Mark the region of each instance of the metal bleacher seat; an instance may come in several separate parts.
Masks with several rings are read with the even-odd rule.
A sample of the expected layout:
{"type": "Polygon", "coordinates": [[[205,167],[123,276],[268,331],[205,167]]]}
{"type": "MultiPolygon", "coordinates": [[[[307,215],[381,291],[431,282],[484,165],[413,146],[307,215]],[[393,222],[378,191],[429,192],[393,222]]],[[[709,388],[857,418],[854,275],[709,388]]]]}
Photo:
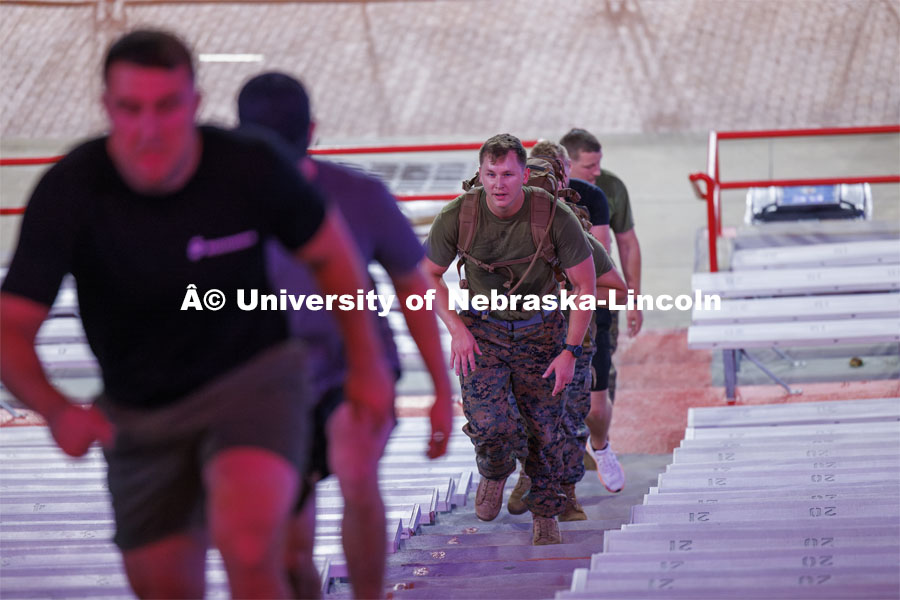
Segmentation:
{"type": "Polygon", "coordinates": [[[900,398],[690,409],[689,426],[671,464],[641,505],[633,507],[631,523],[605,535],[603,552],[593,555],[590,568],[576,570],[571,589],[557,594],[556,599],[665,597],[670,598],[896,598],[900,593],[900,398]]]}
{"type": "Polygon", "coordinates": [[[740,298],[766,296],[795,296],[799,295],[856,292],[879,292],[900,290],[900,265],[863,265],[814,268],[792,268],[706,273],[695,273],[692,277],[692,288],[707,294],[716,294],[723,298],[740,298]]]}
{"type": "Polygon", "coordinates": [[[776,269],[789,268],[886,264],[900,264],[900,239],[892,240],[873,240],[846,242],[810,244],[799,246],[736,249],[731,259],[731,268],[735,271],[753,269],[776,269]]]}
{"type": "Polygon", "coordinates": [[[722,298],[720,310],[694,309],[688,335],[688,347],[696,349],[722,349],[726,396],[729,402],[735,399],[740,358],[747,358],[777,383],[793,394],[797,392],[746,350],[750,348],[774,348],[783,358],[778,348],[832,345],[900,343],[900,238],[754,248],[736,250],[732,259],[732,272],[696,273],[692,276],[692,287],[706,295],[717,294],[722,298]]]}

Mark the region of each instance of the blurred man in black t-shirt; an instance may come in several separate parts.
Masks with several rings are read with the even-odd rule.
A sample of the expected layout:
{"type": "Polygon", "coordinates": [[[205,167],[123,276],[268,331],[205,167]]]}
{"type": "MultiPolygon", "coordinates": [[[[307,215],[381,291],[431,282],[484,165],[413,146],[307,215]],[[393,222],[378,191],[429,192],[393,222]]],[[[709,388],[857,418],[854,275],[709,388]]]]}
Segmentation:
{"type": "MultiPolygon", "coordinates": [[[[95,440],[104,444],[119,547],[131,586],[139,597],[203,597],[206,547],[211,540],[222,554],[233,597],[290,597],[284,562],[284,534],[309,452],[308,414],[312,399],[305,394],[300,352],[289,343],[284,313],[239,307],[240,293],[267,293],[262,240],[274,236],[310,266],[324,294],[353,294],[365,287],[361,267],[339,217],[272,146],[258,139],[194,124],[199,101],[190,51],[175,37],[158,31],[135,31],[113,43],[104,64],[104,101],[111,133],[77,147],[44,175],[28,204],[17,249],[2,288],[0,366],[6,388],[45,418],[58,446],[71,456],[82,456],[95,440]],[[75,404],[47,382],[34,348],[35,337],[67,272],[75,276],[85,334],[102,370],[104,393],[87,409],[75,404]],[[203,298],[205,310],[186,309],[192,291],[203,298]]],[[[353,331],[354,342],[347,345],[348,378],[345,388],[350,406],[376,420],[390,418],[391,381],[371,319],[363,311],[335,311],[344,336],[353,331]]]]}

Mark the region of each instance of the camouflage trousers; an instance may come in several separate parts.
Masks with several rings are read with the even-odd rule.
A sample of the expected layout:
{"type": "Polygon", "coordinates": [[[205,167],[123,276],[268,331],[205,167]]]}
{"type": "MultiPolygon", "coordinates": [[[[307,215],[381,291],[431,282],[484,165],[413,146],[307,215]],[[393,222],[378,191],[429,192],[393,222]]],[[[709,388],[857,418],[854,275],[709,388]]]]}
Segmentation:
{"type": "Polygon", "coordinates": [[[592,354],[585,353],[577,359],[573,381],[566,389],[564,393],[566,400],[565,416],[562,428],[565,438],[565,442],[562,456],[563,466],[562,484],[567,485],[575,484],[583,478],[585,470],[583,460],[587,442],[590,432],[584,421],[590,410],[591,402],[590,394],[592,378],[592,354]]]}
{"type": "Polygon", "coordinates": [[[468,375],[460,378],[464,413],[468,423],[462,428],[475,447],[477,468],[483,477],[497,479],[507,476],[515,470],[520,441],[519,420],[509,400],[512,393],[526,431],[528,451],[524,469],[532,480],[531,491],[522,499],[531,512],[539,516],[552,517],[563,512],[566,499],[561,487],[562,451],[565,441],[562,431],[564,416],[565,393],[552,397],[554,379],[541,377],[551,362],[563,349],[567,325],[561,314],[553,313],[544,323],[516,331],[509,331],[491,323],[476,318],[468,327],[483,354],[475,354],[476,369],[468,375]]]}
{"type": "MultiPolygon", "coordinates": [[[[576,362],[573,380],[565,389],[565,413],[561,426],[561,431],[564,438],[562,453],[562,474],[561,483],[565,485],[576,484],[583,478],[585,471],[583,459],[587,441],[590,433],[584,421],[590,409],[590,389],[592,381],[592,360],[593,352],[583,354],[576,362]]],[[[517,457],[524,463],[528,453],[524,424],[520,420],[519,425],[520,442],[517,446],[517,457]]],[[[513,404],[512,410],[516,410],[513,404]]]]}
{"type": "Polygon", "coordinates": [[[612,357],[616,351],[619,332],[619,315],[621,311],[611,311],[611,319],[609,331],[610,343],[609,354],[610,352],[610,365],[608,387],[608,396],[611,402],[615,402],[615,396],[617,375],[617,371],[612,357]]]}

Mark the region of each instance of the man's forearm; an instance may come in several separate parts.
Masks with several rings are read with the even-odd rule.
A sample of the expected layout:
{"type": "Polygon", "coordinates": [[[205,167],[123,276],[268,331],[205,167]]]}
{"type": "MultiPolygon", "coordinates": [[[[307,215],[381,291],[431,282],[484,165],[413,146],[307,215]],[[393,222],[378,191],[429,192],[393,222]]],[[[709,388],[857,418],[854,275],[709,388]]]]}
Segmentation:
{"type": "Polygon", "coordinates": [[[4,293],[0,305],[0,319],[3,323],[3,333],[0,337],[0,379],[11,394],[31,409],[36,411],[49,421],[60,411],[70,405],[69,400],[49,382],[41,365],[34,346],[35,335],[41,321],[40,310],[36,304],[27,300],[4,293]]]}
{"type": "Polygon", "coordinates": [[[640,293],[641,287],[641,250],[636,236],[632,229],[626,237],[621,236],[617,236],[617,242],[624,278],[629,290],[633,290],[635,294],[640,293]]]}

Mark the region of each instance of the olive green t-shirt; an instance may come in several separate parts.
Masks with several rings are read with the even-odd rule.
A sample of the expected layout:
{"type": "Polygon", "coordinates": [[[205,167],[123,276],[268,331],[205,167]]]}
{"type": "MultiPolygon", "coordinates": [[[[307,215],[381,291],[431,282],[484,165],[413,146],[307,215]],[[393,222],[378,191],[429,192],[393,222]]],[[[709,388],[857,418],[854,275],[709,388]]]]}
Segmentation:
{"type": "MultiPolygon", "coordinates": [[[[612,270],[614,265],[609,255],[601,243],[589,233],[585,232],[585,235],[591,246],[593,259],[595,267],[595,273],[598,278],[612,270]]],[[[597,329],[596,323],[596,319],[592,316],[589,326],[582,343],[585,352],[592,352],[596,349],[594,341],[597,329]]],[[[597,299],[607,300],[605,295],[597,299]]],[[[566,317],[568,320],[568,313],[566,317]]]]}
{"type": "MultiPolygon", "coordinates": [[[[496,216],[488,209],[484,193],[479,194],[477,224],[469,254],[486,264],[528,257],[535,252],[530,223],[532,195],[538,193],[550,196],[544,190],[524,186],[525,198],[523,205],[515,215],[505,219],[496,216]]],[[[568,269],[584,261],[592,253],[579,221],[569,208],[560,202],[549,230],[549,240],[555,247],[557,256],[563,269],[568,269]]],[[[426,256],[439,266],[450,266],[457,254],[457,243],[459,232],[459,212],[463,196],[461,195],[446,205],[434,220],[426,242],[426,256]]],[[[492,288],[501,294],[508,291],[503,285],[509,278],[507,269],[496,269],[493,274],[470,261],[465,264],[465,276],[468,281],[470,295],[486,295],[489,299],[492,288]]],[[[539,258],[523,283],[515,290],[514,295],[538,295],[546,293],[555,277],[552,269],[546,261],[539,258]]],[[[525,320],[536,314],[534,310],[521,310],[521,302],[518,310],[491,311],[491,317],[507,320],[525,320]]],[[[514,276],[512,286],[516,285],[529,266],[528,261],[510,266],[514,276]]]]}
{"type": "Polygon", "coordinates": [[[634,228],[633,214],[627,189],[623,182],[612,172],[603,169],[600,176],[595,179],[595,184],[602,189],[608,200],[610,224],[610,229],[615,233],[624,233],[634,228]]]}
{"type": "Polygon", "coordinates": [[[609,255],[601,243],[589,233],[585,232],[585,236],[590,243],[595,269],[596,277],[600,277],[613,269],[613,263],[609,255]]]}

